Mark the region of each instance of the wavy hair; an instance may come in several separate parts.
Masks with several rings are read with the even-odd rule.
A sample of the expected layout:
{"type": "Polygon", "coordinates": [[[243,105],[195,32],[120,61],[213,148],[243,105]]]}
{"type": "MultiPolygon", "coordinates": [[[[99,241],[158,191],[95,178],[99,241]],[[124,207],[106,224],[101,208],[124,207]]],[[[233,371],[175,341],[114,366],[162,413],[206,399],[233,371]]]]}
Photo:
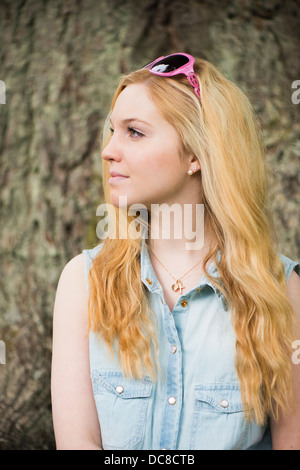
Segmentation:
{"type": "MultiPolygon", "coordinates": [[[[291,379],[291,350],[293,338],[294,318],[292,308],[286,293],[286,279],[283,264],[278,254],[278,242],[267,204],[267,170],[259,123],[247,98],[240,88],[227,79],[208,61],[196,59],[194,68],[202,86],[202,105],[184,75],[169,78],[154,76],[145,68],[122,77],[113,99],[110,113],[104,127],[103,148],[109,142],[108,120],[119,95],[130,84],[143,83],[148,87],[152,100],[164,117],[178,132],[182,145],[182,153],[193,153],[201,164],[202,200],[204,205],[206,217],[216,237],[216,242],[210,249],[203,261],[203,269],[207,277],[225,295],[231,311],[231,319],[236,338],[236,365],[246,417],[263,425],[268,417],[278,418],[280,410],[289,411],[288,405],[293,402],[291,379]],[[210,257],[214,261],[221,278],[219,282],[207,273],[205,266],[210,257]],[[221,249],[221,259],[217,260],[217,251],[221,249]]],[[[99,334],[112,350],[117,347],[121,367],[126,375],[139,378],[147,372],[155,379],[159,365],[156,340],[155,319],[145,287],[141,281],[140,257],[141,251],[141,240],[126,236],[118,239],[106,238],[89,274],[90,295],[89,300],[89,327],[99,334]]],[[[115,208],[116,233],[128,233],[126,228],[135,219],[123,209],[115,208]]],[[[103,182],[105,201],[110,204],[109,163],[103,160],[103,182]]]]}

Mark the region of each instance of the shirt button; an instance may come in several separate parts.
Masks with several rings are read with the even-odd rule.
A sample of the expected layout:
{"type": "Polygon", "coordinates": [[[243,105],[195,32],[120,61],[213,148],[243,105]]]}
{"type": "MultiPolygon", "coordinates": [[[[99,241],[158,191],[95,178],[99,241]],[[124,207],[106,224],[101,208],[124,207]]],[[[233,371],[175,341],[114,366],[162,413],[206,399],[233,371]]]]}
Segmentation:
{"type": "Polygon", "coordinates": [[[119,394],[123,393],[124,389],[125,388],[121,385],[118,385],[115,389],[115,391],[119,394]]]}
{"type": "Polygon", "coordinates": [[[176,353],[177,349],[178,348],[174,345],[172,345],[171,347],[171,351],[174,355],[176,353]]]}
{"type": "Polygon", "coordinates": [[[186,307],[188,305],[188,301],[185,299],[181,301],[181,305],[182,307],[186,307]]]}
{"type": "Polygon", "coordinates": [[[146,278],[146,280],[150,286],[152,283],[152,281],[148,278],[146,278]]]}
{"type": "Polygon", "coordinates": [[[220,404],[223,408],[227,408],[229,406],[229,402],[225,399],[221,400],[220,404]]]}
{"type": "Polygon", "coordinates": [[[176,402],[176,398],[172,396],[168,398],[168,402],[170,405],[174,405],[176,402]]]}

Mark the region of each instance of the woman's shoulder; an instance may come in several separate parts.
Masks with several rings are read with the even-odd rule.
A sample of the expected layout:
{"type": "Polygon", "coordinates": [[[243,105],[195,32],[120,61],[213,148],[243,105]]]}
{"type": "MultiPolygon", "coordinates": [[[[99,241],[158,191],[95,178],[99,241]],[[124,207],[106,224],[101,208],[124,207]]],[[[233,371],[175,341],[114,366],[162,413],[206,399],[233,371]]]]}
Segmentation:
{"type": "Polygon", "coordinates": [[[84,255],[80,253],[68,261],[63,268],[61,272],[57,287],[54,305],[53,318],[54,316],[54,327],[60,331],[66,332],[68,328],[68,325],[72,324],[74,330],[77,326],[81,328],[86,322],[88,307],[88,297],[85,285],[84,266],[84,255]]]}
{"type": "Polygon", "coordinates": [[[62,269],[58,283],[57,291],[60,292],[68,293],[69,291],[74,293],[75,291],[79,294],[80,290],[82,292],[84,291],[85,281],[84,271],[85,261],[83,253],[79,253],[69,260],[62,269]]]}
{"type": "Polygon", "coordinates": [[[75,288],[79,292],[88,292],[88,274],[92,263],[103,246],[103,242],[101,244],[89,249],[85,249],[80,253],[76,255],[68,261],[62,269],[58,284],[58,289],[65,291],[70,289],[74,292],[75,288]]]}
{"type": "Polygon", "coordinates": [[[62,269],[60,277],[59,282],[61,282],[68,279],[69,278],[80,277],[84,271],[84,266],[85,262],[84,253],[79,253],[69,260],[62,269]]]}

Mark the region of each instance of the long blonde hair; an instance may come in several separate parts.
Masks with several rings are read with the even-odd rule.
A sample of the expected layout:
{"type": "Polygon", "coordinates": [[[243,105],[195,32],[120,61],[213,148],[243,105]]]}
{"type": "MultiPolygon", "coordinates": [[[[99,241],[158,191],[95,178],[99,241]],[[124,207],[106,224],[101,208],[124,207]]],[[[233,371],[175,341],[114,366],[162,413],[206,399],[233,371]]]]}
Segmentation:
{"type": "MultiPolygon", "coordinates": [[[[183,75],[170,78],[156,77],[143,68],[122,78],[112,101],[111,112],[119,95],[125,87],[135,83],[147,84],[151,98],[164,117],[178,132],[182,145],[183,152],[193,153],[199,160],[201,167],[202,195],[205,211],[217,241],[211,248],[203,262],[203,268],[206,275],[224,295],[230,305],[232,322],[236,338],[236,367],[247,417],[263,424],[268,416],[278,417],[279,409],[288,411],[288,404],[292,402],[291,370],[290,363],[293,334],[293,311],[286,294],[286,279],[282,262],[278,255],[278,243],[271,218],[267,209],[267,177],[265,157],[258,124],[249,101],[245,95],[238,87],[228,80],[210,63],[204,60],[195,59],[195,71],[202,84],[202,105],[198,100],[191,86],[183,75]],[[221,283],[207,273],[205,266],[208,259],[213,259],[221,278],[221,283]],[[216,256],[219,249],[222,255],[218,263],[216,256]]],[[[146,371],[155,379],[157,368],[155,321],[146,290],[141,280],[140,260],[141,240],[128,237],[121,239],[106,238],[89,274],[90,295],[89,300],[90,327],[101,336],[111,349],[117,344],[119,360],[124,373],[132,377],[142,377],[146,371]]],[[[123,224],[130,224],[133,219],[122,209],[116,208],[116,231],[127,232],[123,224]],[[120,210],[123,215],[123,222],[119,223],[120,210]]],[[[110,205],[109,164],[103,160],[103,181],[105,200],[110,205]]],[[[103,147],[109,142],[108,120],[104,130],[103,147]]]]}

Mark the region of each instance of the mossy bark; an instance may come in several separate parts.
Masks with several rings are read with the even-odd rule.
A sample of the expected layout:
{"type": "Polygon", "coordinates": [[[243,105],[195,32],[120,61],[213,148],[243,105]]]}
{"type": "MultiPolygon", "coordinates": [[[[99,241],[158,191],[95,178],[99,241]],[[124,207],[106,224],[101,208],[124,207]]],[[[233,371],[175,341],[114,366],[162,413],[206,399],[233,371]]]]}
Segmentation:
{"type": "Polygon", "coordinates": [[[6,365],[0,365],[0,449],[54,449],[49,383],[50,379],[52,315],[55,292],[60,272],[68,260],[96,242],[96,208],[104,200],[101,185],[101,130],[119,75],[140,67],[160,55],[183,51],[208,59],[244,90],[250,98],[262,124],[270,174],[270,202],[280,243],[280,251],[293,259],[299,259],[299,164],[300,106],[292,102],[292,82],[300,78],[300,14],[298,1],[226,0],[145,0],[141,1],[101,0],[40,0],[1,0],[0,5],[0,78],[6,85],[6,102],[0,105],[0,215],[1,219],[0,338],[6,345],[6,365]]]}

